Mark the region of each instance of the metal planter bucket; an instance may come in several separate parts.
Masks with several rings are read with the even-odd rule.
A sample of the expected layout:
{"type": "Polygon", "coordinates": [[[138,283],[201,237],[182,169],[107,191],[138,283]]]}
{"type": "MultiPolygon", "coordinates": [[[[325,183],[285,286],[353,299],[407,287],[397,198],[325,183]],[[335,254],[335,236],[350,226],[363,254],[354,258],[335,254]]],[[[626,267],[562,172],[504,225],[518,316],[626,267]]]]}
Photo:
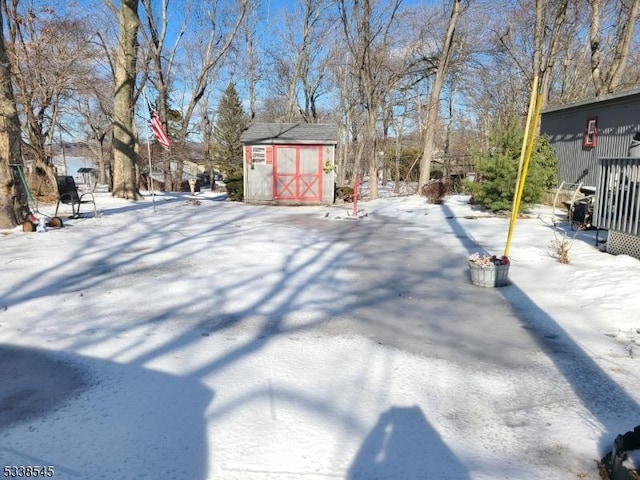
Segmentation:
{"type": "Polygon", "coordinates": [[[479,265],[469,262],[470,275],[472,284],[477,286],[493,288],[494,287],[501,287],[508,284],[508,279],[509,265],[479,265]]]}

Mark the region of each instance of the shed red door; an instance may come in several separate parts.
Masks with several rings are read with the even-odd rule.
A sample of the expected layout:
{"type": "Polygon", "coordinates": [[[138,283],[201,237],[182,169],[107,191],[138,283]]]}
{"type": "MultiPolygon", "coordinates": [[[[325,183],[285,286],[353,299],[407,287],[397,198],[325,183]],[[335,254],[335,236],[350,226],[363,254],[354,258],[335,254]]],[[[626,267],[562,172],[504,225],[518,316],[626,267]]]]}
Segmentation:
{"type": "Polygon", "coordinates": [[[274,198],[280,200],[313,201],[320,201],[322,197],[322,148],[318,146],[284,146],[275,148],[274,175],[274,198]]]}

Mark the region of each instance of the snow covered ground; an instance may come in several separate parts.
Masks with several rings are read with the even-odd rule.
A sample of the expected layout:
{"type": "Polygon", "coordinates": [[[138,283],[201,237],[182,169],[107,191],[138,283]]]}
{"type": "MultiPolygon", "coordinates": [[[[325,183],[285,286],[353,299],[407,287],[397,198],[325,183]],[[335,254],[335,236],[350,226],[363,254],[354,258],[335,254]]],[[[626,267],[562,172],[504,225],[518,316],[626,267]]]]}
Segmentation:
{"type": "MultiPolygon", "coordinates": [[[[640,424],[640,305],[636,291],[640,283],[640,264],[637,259],[600,252],[593,230],[577,234],[565,266],[554,259],[551,210],[542,207],[517,224],[511,249],[510,285],[496,290],[468,286],[466,259],[473,252],[503,253],[509,221],[473,208],[464,197],[449,197],[443,205],[431,205],[418,196],[391,197],[360,203],[356,218],[350,206],[274,207],[225,202],[223,197],[207,191],[194,202],[187,195],[169,194],[135,204],[98,193],[99,218],[65,219],[65,228],[25,234],[19,229],[0,233],[0,466],[53,466],[56,479],[324,479],[503,479],[598,478],[596,463],[611,447],[614,437],[640,424]],[[458,357],[436,341],[430,348],[416,332],[426,304],[407,295],[401,305],[395,293],[377,307],[357,299],[376,278],[383,278],[391,262],[405,262],[408,274],[427,270],[431,261],[442,273],[424,280],[423,291],[448,292],[439,318],[430,320],[432,340],[448,329],[465,337],[458,357]],[[423,242],[427,256],[407,256],[390,248],[388,262],[370,262],[377,250],[350,241],[348,233],[369,222],[381,222],[400,238],[423,242]],[[472,357],[475,350],[503,349],[513,339],[508,364],[472,357]],[[363,319],[378,310],[387,322],[383,338],[363,319]],[[447,304],[465,303],[455,319],[447,304]],[[476,295],[477,305],[469,304],[469,294],[476,295]]],[[[40,206],[49,215],[55,206],[40,206]]]]}

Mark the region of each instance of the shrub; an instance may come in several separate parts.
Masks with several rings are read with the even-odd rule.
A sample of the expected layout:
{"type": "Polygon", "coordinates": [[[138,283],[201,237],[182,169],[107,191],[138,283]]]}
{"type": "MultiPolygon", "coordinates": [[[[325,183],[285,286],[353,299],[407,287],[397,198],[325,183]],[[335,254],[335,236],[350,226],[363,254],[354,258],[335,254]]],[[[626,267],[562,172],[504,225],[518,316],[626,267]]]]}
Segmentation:
{"type": "Polygon", "coordinates": [[[433,180],[423,186],[423,195],[426,196],[430,203],[435,204],[441,204],[444,196],[446,192],[446,185],[440,180],[433,180]]]}
{"type": "Polygon", "coordinates": [[[343,201],[347,203],[353,202],[354,189],[350,186],[342,186],[340,187],[336,187],[335,192],[335,198],[343,201]]]}
{"type": "Polygon", "coordinates": [[[225,181],[225,184],[227,192],[227,199],[234,201],[244,201],[244,184],[243,177],[243,176],[230,178],[225,181]]]}

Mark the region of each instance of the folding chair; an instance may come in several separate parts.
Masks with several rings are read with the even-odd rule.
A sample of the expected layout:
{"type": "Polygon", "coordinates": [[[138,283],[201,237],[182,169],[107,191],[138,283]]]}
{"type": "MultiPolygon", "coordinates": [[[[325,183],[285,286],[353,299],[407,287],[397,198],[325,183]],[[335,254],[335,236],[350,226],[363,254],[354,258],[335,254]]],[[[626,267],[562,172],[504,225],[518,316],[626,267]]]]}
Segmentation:
{"type": "Polygon", "coordinates": [[[82,204],[93,204],[94,216],[97,217],[97,211],[94,196],[92,192],[89,192],[79,195],[73,176],[56,176],[56,179],[59,196],[56,208],[56,212],[54,216],[57,216],[58,209],[61,203],[68,205],[71,205],[73,214],[72,218],[80,217],[80,208],[82,204]]]}

